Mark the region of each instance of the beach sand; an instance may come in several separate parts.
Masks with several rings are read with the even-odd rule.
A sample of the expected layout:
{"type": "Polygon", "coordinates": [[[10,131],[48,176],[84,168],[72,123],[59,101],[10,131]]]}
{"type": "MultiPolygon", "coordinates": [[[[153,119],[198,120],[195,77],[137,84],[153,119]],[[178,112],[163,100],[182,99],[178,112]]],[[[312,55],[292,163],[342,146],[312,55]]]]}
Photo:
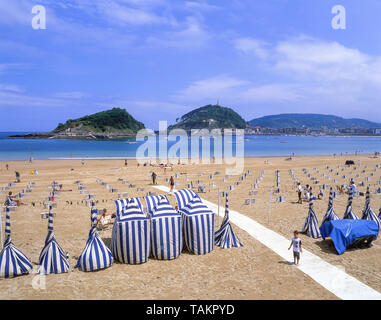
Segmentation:
{"type": "MultiPolygon", "coordinates": [[[[56,238],[62,248],[70,254],[70,271],[65,274],[44,276],[45,290],[43,283],[38,289],[36,273],[10,279],[0,279],[0,299],[336,299],[338,298],[291,264],[292,256],[286,261],[233,224],[234,229],[244,246],[240,248],[226,249],[215,248],[213,252],[204,256],[196,256],[183,252],[178,259],[171,261],[159,261],[152,259],[141,265],[130,265],[115,263],[108,269],[90,273],[72,269],[86,242],[90,226],[90,209],[74,182],[79,179],[98,202],[96,207],[115,211],[114,201],[120,192],[127,192],[129,197],[144,197],[148,191],[165,194],[152,187],[149,171],[155,171],[158,175],[158,185],[169,185],[164,179],[179,173],[177,189],[187,185],[186,176],[195,184],[198,179],[207,185],[207,193],[200,196],[217,204],[217,187],[224,192],[241,176],[231,176],[224,184],[225,166],[212,164],[198,165],[174,165],[173,170],[141,166],[137,167],[136,161],[129,160],[126,168],[123,160],[86,160],[83,166],[80,160],[44,160],[31,163],[20,161],[9,161],[9,172],[5,168],[5,162],[1,162],[0,187],[15,180],[14,171],[20,171],[22,181],[10,189],[15,193],[21,191],[31,180],[37,185],[23,200],[26,204],[11,213],[12,241],[36,266],[47,232],[47,220],[40,219],[40,213],[44,211],[42,203],[49,194],[52,180],[64,185],[62,189],[71,191],[62,192],[57,200],[58,208],[53,210],[58,216],[53,220],[56,238]],[[99,178],[119,190],[113,194],[95,181],[99,178]],[[119,177],[137,185],[131,188],[119,181],[119,177]],[[210,180],[209,173],[222,172],[210,180]],[[38,175],[30,174],[31,169],[38,170],[38,175]],[[216,182],[216,187],[210,187],[209,182],[216,182]],[[142,187],[145,191],[137,191],[136,187],[142,187]]],[[[288,170],[292,168],[303,185],[313,182],[301,170],[305,168],[323,184],[334,186],[349,182],[349,178],[353,176],[357,182],[364,181],[365,187],[358,187],[358,191],[365,192],[367,184],[371,185],[371,206],[377,213],[381,205],[381,195],[375,193],[381,170],[374,172],[375,164],[381,164],[381,160],[366,155],[356,156],[326,156],[296,157],[286,162],[285,157],[245,158],[245,170],[252,170],[247,179],[229,193],[229,207],[249,217],[291,240],[293,230],[300,230],[308,211],[308,203],[296,204],[297,192],[288,170]],[[271,186],[275,183],[275,170],[280,170],[281,181],[280,194],[273,194],[271,207],[270,222],[268,224],[268,206],[271,186]],[[345,159],[361,160],[361,168],[351,173],[344,165],[345,159]],[[265,173],[255,196],[248,196],[252,185],[263,169],[265,173]],[[346,170],[335,176],[326,169],[327,164],[334,168],[339,165],[346,170]],[[244,201],[249,198],[255,198],[255,205],[245,205],[244,201]],[[286,196],[286,203],[276,203],[276,197],[286,196]],[[332,175],[331,181],[321,176],[322,172],[332,175]],[[373,172],[370,182],[364,180],[373,172]],[[315,172],[314,167],[320,169],[320,174],[315,172]],[[359,172],[362,178],[355,178],[359,172]],[[335,184],[333,178],[338,180],[335,184]]],[[[314,239],[301,235],[304,248],[334,265],[342,267],[348,273],[376,290],[381,291],[381,244],[378,238],[369,249],[348,250],[342,255],[337,255],[330,240],[314,239]]],[[[320,222],[327,209],[329,188],[327,188],[324,199],[315,201],[315,211],[320,222]]],[[[334,210],[342,219],[348,196],[344,194],[334,200],[334,210]]],[[[355,213],[361,217],[365,197],[355,197],[353,204],[355,213]]],[[[100,233],[106,244],[110,244],[112,225],[100,233]]],[[[319,192],[317,185],[312,184],[315,195],[319,192]]],[[[216,217],[216,230],[222,219],[216,217]]],[[[170,195],[171,204],[176,205],[176,200],[170,195]]],[[[224,210],[224,199],[221,199],[221,210],[224,210]]]]}

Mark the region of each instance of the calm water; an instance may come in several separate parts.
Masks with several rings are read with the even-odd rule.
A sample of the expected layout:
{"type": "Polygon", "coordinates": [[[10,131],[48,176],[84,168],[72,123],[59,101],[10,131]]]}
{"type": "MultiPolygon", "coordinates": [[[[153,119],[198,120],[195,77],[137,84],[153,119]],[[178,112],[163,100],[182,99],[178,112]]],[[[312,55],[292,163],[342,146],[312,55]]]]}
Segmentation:
{"type": "MultiPolygon", "coordinates": [[[[127,139],[113,140],[64,140],[42,139],[28,139],[8,138],[9,135],[17,133],[0,133],[0,160],[26,160],[32,155],[34,159],[39,159],[81,157],[115,157],[126,158],[135,157],[137,148],[142,142],[135,144],[126,144],[127,139]]],[[[246,136],[244,143],[244,148],[245,156],[287,156],[294,152],[297,155],[313,155],[349,153],[353,154],[356,150],[361,153],[373,153],[376,151],[381,152],[381,137],[323,137],[301,136],[246,136]],[[284,144],[280,141],[288,141],[284,144]]],[[[168,142],[168,148],[174,144],[176,142],[168,142]]],[[[235,143],[230,145],[234,153],[235,143]]],[[[211,144],[211,154],[213,154],[213,141],[211,144]]]]}

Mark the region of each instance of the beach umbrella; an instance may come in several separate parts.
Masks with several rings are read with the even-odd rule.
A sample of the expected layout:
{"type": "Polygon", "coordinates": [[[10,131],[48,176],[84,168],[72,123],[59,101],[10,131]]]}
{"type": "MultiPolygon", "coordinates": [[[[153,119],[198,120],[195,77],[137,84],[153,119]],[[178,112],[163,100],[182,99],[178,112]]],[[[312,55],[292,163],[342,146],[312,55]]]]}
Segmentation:
{"type": "Polygon", "coordinates": [[[349,192],[348,199],[347,208],[346,206],[346,211],[345,211],[343,219],[352,219],[354,220],[359,219],[355,213],[354,212],[352,208],[353,194],[352,192],[349,192]]]}
{"type": "Polygon", "coordinates": [[[99,235],[96,227],[97,223],[97,217],[98,209],[91,209],[91,228],[87,242],[85,247],[78,259],[77,264],[73,267],[75,268],[79,267],[79,270],[84,271],[94,271],[110,267],[113,263],[113,257],[111,252],[105,244],[99,235]]]}
{"type": "Polygon", "coordinates": [[[301,233],[304,233],[313,238],[321,238],[320,231],[318,226],[318,222],[314,209],[312,197],[312,192],[311,195],[309,202],[309,209],[307,217],[305,219],[304,225],[303,225],[301,233]]]}
{"type": "Polygon", "coordinates": [[[335,213],[333,207],[333,189],[331,186],[330,191],[329,199],[328,208],[324,217],[323,217],[321,225],[322,225],[326,222],[332,220],[338,220],[339,218],[335,213]]]}
{"type": "Polygon", "coordinates": [[[0,254],[0,278],[9,278],[24,274],[28,274],[33,268],[31,263],[29,259],[18,249],[14,245],[11,240],[11,235],[10,220],[9,209],[10,208],[6,207],[6,218],[5,231],[6,239],[2,250],[0,254]]]}
{"type": "Polygon", "coordinates": [[[45,241],[45,245],[42,250],[39,257],[39,267],[38,272],[43,275],[50,274],[66,273],[69,269],[69,264],[67,256],[59,245],[55,238],[54,234],[53,225],[53,215],[51,211],[51,205],[49,205],[48,228],[48,233],[45,241]]]}
{"type": "Polygon", "coordinates": [[[362,219],[365,220],[375,221],[380,229],[381,225],[381,223],[380,219],[372,209],[371,210],[370,203],[370,198],[369,185],[367,188],[366,194],[366,198],[365,205],[364,209],[362,213],[362,219]]]}
{"type": "Polygon", "coordinates": [[[214,213],[202,202],[200,198],[194,198],[184,207],[181,212],[183,218],[183,222],[184,230],[183,228],[185,242],[187,249],[191,252],[197,255],[203,255],[211,252],[214,248],[214,213]]]}
{"type": "Polygon", "coordinates": [[[235,234],[230,223],[229,218],[228,194],[226,194],[226,196],[225,215],[221,225],[220,229],[215,232],[215,245],[216,245],[224,249],[226,248],[239,247],[243,246],[239,239],[235,234]]]}
{"type": "Polygon", "coordinates": [[[181,253],[183,246],[183,231],[182,216],[171,206],[169,202],[159,202],[152,210],[150,215],[151,227],[151,250],[152,254],[156,259],[163,260],[169,260],[176,259],[181,253]]]}
{"type": "Polygon", "coordinates": [[[379,213],[378,218],[381,219],[381,206],[379,209],[379,213]]]}

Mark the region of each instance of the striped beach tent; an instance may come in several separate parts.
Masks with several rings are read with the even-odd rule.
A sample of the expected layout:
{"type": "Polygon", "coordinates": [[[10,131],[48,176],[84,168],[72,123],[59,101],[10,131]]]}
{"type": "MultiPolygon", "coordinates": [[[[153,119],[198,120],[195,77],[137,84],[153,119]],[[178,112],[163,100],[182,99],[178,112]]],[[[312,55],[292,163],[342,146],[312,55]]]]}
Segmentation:
{"type": "Polygon", "coordinates": [[[0,278],[9,278],[17,276],[24,274],[28,274],[33,267],[30,261],[19,249],[15,247],[11,240],[11,234],[10,221],[9,208],[5,207],[6,215],[5,231],[6,239],[3,248],[0,254],[0,278]]]}
{"type": "Polygon", "coordinates": [[[364,209],[362,213],[362,219],[365,220],[375,221],[377,224],[379,229],[381,229],[381,223],[380,219],[375,212],[371,209],[370,204],[370,198],[369,185],[367,188],[366,194],[366,198],[365,205],[364,209]]]}
{"type": "Polygon", "coordinates": [[[169,202],[159,202],[152,210],[150,217],[151,223],[151,250],[152,254],[156,259],[165,260],[169,260],[176,259],[181,253],[183,246],[183,240],[182,219],[181,214],[176,211],[170,204],[169,202]]]}
{"type": "Polygon", "coordinates": [[[87,272],[88,271],[94,271],[107,268],[111,266],[113,262],[113,257],[111,252],[105,244],[99,235],[96,227],[97,221],[98,209],[91,209],[91,228],[87,242],[85,247],[78,259],[77,264],[73,267],[75,268],[79,267],[79,270],[87,272]]]}
{"type": "Polygon", "coordinates": [[[149,214],[151,215],[155,206],[156,206],[160,203],[165,203],[169,204],[170,203],[166,195],[160,195],[158,196],[146,196],[146,200],[148,211],[149,214]]]}
{"type": "Polygon", "coordinates": [[[119,200],[115,201],[117,206],[117,213],[112,232],[111,245],[111,249],[114,259],[122,263],[135,264],[139,264],[147,262],[150,252],[150,220],[144,213],[140,200],[137,198],[128,198],[130,199],[119,200]],[[119,201],[123,201],[124,206],[120,211],[118,208],[119,201]]]}
{"type": "Polygon", "coordinates": [[[230,223],[229,218],[229,216],[228,193],[226,196],[225,215],[221,225],[220,229],[215,232],[215,245],[216,245],[224,249],[226,248],[239,247],[243,246],[239,239],[238,238],[235,234],[230,223]]]}
{"type": "Polygon", "coordinates": [[[322,226],[325,222],[333,220],[338,220],[339,218],[335,213],[333,207],[333,189],[331,186],[330,190],[329,199],[328,208],[325,215],[322,220],[321,224],[322,226]]]}
{"type": "Polygon", "coordinates": [[[346,211],[345,211],[343,219],[351,219],[355,220],[359,219],[355,213],[354,212],[352,206],[353,197],[353,193],[351,192],[349,192],[348,199],[347,208],[346,206],[346,211]]]}
{"type": "Polygon", "coordinates": [[[116,207],[116,211],[117,215],[119,214],[123,214],[124,209],[129,206],[130,203],[135,203],[139,206],[141,211],[143,211],[143,207],[141,201],[137,198],[127,198],[123,199],[120,199],[115,201],[116,207]]]}
{"type": "Polygon", "coordinates": [[[309,202],[309,210],[303,226],[301,232],[307,234],[308,236],[316,239],[321,237],[317,219],[313,204],[312,193],[309,202]]]}
{"type": "Polygon", "coordinates": [[[182,189],[178,191],[177,191],[174,193],[176,197],[178,204],[179,211],[181,211],[193,198],[199,199],[199,197],[196,193],[191,190],[187,189],[182,189]]]}
{"type": "Polygon", "coordinates": [[[202,202],[200,198],[193,198],[182,210],[183,222],[185,243],[189,251],[197,255],[203,255],[211,252],[214,248],[214,213],[204,204],[202,202]]]}
{"type": "Polygon", "coordinates": [[[67,256],[56,240],[54,236],[53,225],[53,215],[51,211],[51,207],[49,207],[48,226],[48,233],[45,241],[45,245],[40,254],[39,259],[39,264],[38,273],[43,275],[52,274],[56,274],[68,272],[69,268],[69,262],[67,256]]]}

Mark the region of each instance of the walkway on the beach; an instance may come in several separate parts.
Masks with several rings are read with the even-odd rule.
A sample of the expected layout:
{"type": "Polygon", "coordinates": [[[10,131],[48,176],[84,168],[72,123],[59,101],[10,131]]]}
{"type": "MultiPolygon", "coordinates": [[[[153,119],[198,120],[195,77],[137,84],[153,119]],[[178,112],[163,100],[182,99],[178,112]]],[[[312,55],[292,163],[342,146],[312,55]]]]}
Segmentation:
{"type": "MultiPolygon", "coordinates": [[[[339,268],[332,265],[307,250],[303,250],[303,263],[297,268],[309,276],[322,286],[337,296],[338,298],[346,300],[369,300],[374,299],[381,300],[381,293],[366,285],[339,268]]],[[[276,253],[281,257],[287,261],[290,257],[290,251],[288,251],[290,240],[267,228],[252,219],[229,208],[230,220],[236,225],[276,253]]],[[[212,202],[202,199],[202,200],[214,213],[218,214],[218,206],[212,202]]],[[[155,186],[155,188],[165,192],[169,192],[169,188],[165,186],[155,186]]],[[[225,215],[223,206],[220,210],[220,216],[225,215]]]]}

